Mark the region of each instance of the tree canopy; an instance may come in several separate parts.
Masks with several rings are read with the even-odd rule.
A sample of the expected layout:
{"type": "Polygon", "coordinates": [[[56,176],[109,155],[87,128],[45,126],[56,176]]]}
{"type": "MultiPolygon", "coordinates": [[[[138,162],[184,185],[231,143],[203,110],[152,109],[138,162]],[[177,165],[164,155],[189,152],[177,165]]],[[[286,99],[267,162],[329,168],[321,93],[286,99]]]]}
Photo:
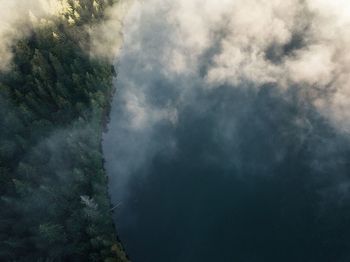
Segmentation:
{"type": "Polygon", "coordinates": [[[107,192],[107,181],[103,166],[103,157],[101,151],[101,136],[113,89],[112,82],[115,72],[110,62],[89,56],[89,28],[96,23],[103,22],[105,9],[115,1],[109,0],[68,0],[68,9],[62,16],[49,18],[49,22],[42,26],[33,26],[30,35],[19,40],[12,47],[14,55],[10,70],[0,74],[0,209],[0,261],[127,261],[126,255],[117,239],[110,212],[110,204],[107,192]]]}

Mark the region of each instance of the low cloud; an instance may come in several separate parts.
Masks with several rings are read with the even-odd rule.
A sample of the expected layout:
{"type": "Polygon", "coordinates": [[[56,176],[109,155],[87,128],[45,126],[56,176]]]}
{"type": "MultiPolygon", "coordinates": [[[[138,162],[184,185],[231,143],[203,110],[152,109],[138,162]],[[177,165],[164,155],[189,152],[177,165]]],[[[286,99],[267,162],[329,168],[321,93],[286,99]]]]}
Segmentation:
{"type": "MultiPolygon", "coordinates": [[[[240,170],[256,167],[257,171],[285,160],[292,148],[297,151],[306,146],[313,148],[314,166],[327,166],[315,152],[318,144],[316,137],[320,135],[319,118],[338,134],[323,140],[330,142],[339,134],[346,136],[350,129],[349,112],[350,102],[348,98],[349,87],[350,5],[345,1],[301,1],[297,0],[277,1],[258,0],[216,1],[183,0],[171,1],[148,0],[133,2],[123,22],[123,46],[118,61],[117,93],[115,97],[109,131],[105,136],[105,149],[107,161],[107,169],[119,176],[112,178],[112,191],[121,196],[130,178],[140,170],[146,170],[158,154],[176,154],[180,138],[178,133],[181,128],[197,128],[185,119],[191,116],[195,120],[207,117],[214,129],[208,138],[200,137],[205,142],[214,139],[226,153],[227,161],[240,170]],[[266,141],[260,146],[270,152],[251,162],[248,152],[255,155],[259,152],[244,148],[249,146],[248,139],[250,132],[244,128],[257,128],[266,141]],[[274,125],[279,134],[269,141],[272,130],[269,125],[274,125]]],[[[325,150],[323,155],[332,156],[335,152],[325,150]]],[[[213,153],[208,153],[206,157],[213,160],[213,153]]],[[[205,125],[198,128],[209,129],[205,125]]],[[[328,164],[334,166],[329,159],[328,164]]]]}
{"type": "MultiPolygon", "coordinates": [[[[67,0],[0,0],[0,53],[1,62],[0,65],[0,70],[8,70],[12,57],[12,53],[11,49],[14,42],[28,35],[34,27],[43,26],[50,22],[48,18],[56,17],[68,12],[70,7],[67,0]]],[[[91,44],[88,51],[92,56],[113,61],[117,55],[122,43],[122,39],[121,30],[123,18],[128,9],[128,7],[132,1],[122,0],[109,7],[105,11],[105,18],[102,22],[96,23],[86,29],[90,34],[91,44]]]]}
{"type": "Polygon", "coordinates": [[[27,35],[33,26],[37,26],[40,24],[45,24],[45,20],[48,16],[57,15],[64,11],[67,6],[64,1],[56,0],[0,0],[0,57],[1,61],[0,66],[0,70],[7,70],[12,57],[11,47],[14,41],[18,40],[27,35]]]}

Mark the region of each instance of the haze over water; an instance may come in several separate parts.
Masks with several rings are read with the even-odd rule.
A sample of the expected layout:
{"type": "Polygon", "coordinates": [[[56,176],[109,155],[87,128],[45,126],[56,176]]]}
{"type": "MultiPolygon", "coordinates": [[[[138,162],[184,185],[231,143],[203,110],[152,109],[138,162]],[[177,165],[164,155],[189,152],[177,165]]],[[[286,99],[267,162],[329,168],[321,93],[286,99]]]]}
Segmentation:
{"type": "Polygon", "coordinates": [[[340,15],[340,9],[349,11],[349,4],[334,5],[321,1],[224,1],[220,4],[215,1],[164,1],[152,0],[134,4],[126,18],[124,28],[124,46],[118,60],[118,77],[115,83],[117,91],[113,101],[109,125],[103,144],[112,200],[117,207],[114,212],[118,233],[132,261],[138,262],[229,261],[309,261],[350,261],[349,137],[348,132],[347,103],[349,60],[340,58],[346,56],[348,39],[347,15],[340,15]],[[329,34],[328,28],[336,29],[339,34],[329,34]]]}

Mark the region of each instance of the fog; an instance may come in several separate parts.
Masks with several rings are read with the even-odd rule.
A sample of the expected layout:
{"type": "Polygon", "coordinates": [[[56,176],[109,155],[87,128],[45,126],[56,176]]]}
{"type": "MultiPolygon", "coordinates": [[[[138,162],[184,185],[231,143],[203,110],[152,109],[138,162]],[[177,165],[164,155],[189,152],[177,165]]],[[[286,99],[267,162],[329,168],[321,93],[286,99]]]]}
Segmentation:
{"type": "Polygon", "coordinates": [[[128,253],[134,261],[347,261],[350,255],[348,251],[349,235],[348,211],[349,189],[348,169],[349,139],[349,39],[350,6],[347,1],[276,1],[251,0],[247,1],[182,0],[170,1],[149,0],[134,2],[123,22],[123,47],[118,58],[116,88],[108,131],[104,137],[104,150],[112,200],[119,206],[115,211],[116,223],[128,253]]]}

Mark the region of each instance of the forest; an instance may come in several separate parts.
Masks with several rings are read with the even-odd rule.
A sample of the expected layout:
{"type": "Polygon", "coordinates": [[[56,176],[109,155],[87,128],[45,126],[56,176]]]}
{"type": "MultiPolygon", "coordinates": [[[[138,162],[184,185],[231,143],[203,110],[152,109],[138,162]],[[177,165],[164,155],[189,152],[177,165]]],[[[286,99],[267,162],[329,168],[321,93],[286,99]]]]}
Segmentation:
{"type": "Polygon", "coordinates": [[[111,215],[111,207],[107,190],[107,178],[104,170],[101,146],[101,137],[108,114],[110,101],[113,91],[112,80],[116,75],[116,71],[109,61],[92,56],[88,53],[90,42],[89,30],[95,23],[103,23],[105,11],[116,0],[68,0],[68,9],[60,16],[47,18],[41,26],[31,27],[30,33],[15,42],[12,47],[13,57],[9,70],[0,72],[0,243],[0,261],[127,261],[127,257],[117,237],[111,215]]]}

